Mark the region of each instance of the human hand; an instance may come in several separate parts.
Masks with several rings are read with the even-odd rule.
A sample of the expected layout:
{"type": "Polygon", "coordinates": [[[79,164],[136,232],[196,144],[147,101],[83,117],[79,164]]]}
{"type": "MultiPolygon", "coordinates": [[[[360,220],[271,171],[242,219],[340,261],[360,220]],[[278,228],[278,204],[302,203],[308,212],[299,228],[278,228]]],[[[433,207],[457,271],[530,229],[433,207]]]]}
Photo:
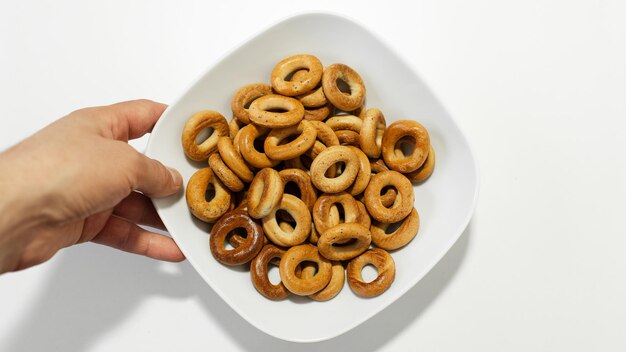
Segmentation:
{"type": "Polygon", "coordinates": [[[165,229],[149,198],[171,195],[182,188],[182,179],[179,173],[138,152],[127,141],[149,133],[167,105],[145,100],[137,100],[107,106],[82,109],[63,117],[0,155],[0,269],[0,273],[22,269],[47,261],[61,248],[88,241],[99,243],[129,252],[167,261],[182,261],[184,256],[171,238],[142,229],[138,224],[165,229]]]}

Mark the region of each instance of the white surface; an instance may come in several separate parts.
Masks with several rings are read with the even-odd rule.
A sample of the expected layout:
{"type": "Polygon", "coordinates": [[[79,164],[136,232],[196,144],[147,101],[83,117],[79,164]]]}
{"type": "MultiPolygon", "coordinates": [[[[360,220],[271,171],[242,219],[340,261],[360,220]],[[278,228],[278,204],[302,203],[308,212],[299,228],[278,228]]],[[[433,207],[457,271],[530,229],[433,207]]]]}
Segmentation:
{"type": "Polygon", "coordinates": [[[250,323],[272,336],[295,342],[315,342],[332,338],[353,328],[389,305],[415,285],[452,246],[464,230],[475,208],[478,189],[477,167],[466,139],[456,124],[415,73],[371,33],[357,24],[342,17],[324,14],[309,14],[290,18],[259,34],[223,59],[199,78],[182,97],[171,105],[154,128],[146,150],[147,155],[179,170],[186,184],[195,172],[207,165],[186,159],[179,140],[188,117],[209,107],[231,117],[230,102],[235,91],[244,85],[268,81],[273,66],[284,58],[297,53],[314,53],[325,65],[340,62],[348,64],[360,73],[366,85],[368,106],[383,109],[388,125],[399,119],[415,118],[428,129],[433,147],[437,152],[437,171],[423,184],[415,188],[415,207],[420,213],[420,234],[404,248],[392,253],[396,268],[394,284],[382,295],[373,299],[361,299],[346,286],[332,301],[318,303],[297,296],[280,301],[270,301],[256,292],[251,284],[249,271],[222,265],[214,259],[208,247],[208,226],[191,216],[183,193],[156,200],[155,204],[163,221],[187,258],[219,296],[250,323]],[[399,91],[390,88],[403,87],[399,91]]]}
{"type": "MultiPolygon", "coordinates": [[[[304,9],[332,9],[348,14],[390,43],[417,71],[469,137],[479,160],[482,178],[480,201],[470,227],[446,256],[412,291],[368,322],[335,340],[304,346],[301,350],[420,351],[590,351],[623,351],[626,347],[623,333],[626,322],[626,231],[623,224],[626,194],[626,156],[625,149],[626,83],[626,4],[622,1],[470,1],[453,0],[421,1],[411,9],[388,0],[370,5],[347,1],[285,2],[268,11],[269,2],[139,2],[36,2],[0,1],[0,148],[5,148],[53,119],[78,107],[140,97],[171,102],[205,68],[251,34],[283,17],[304,9]]],[[[23,272],[0,276],[0,351],[119,351],[296,350],[295,346],[260,333],[224,304],[189,266],[164,264],[88,244],[63,251],[49,263],[23,272]]]]}

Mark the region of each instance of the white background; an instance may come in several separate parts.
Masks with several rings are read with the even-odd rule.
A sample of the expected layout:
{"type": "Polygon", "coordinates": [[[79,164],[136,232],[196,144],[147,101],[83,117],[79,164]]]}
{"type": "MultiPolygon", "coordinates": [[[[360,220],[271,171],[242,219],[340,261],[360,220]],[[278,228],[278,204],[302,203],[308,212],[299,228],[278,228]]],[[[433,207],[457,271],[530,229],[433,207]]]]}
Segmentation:
{"type": "MultiPolygon", "coordinates": [[[[197,351],[292,350],[427,351],[624,351],[626,347],[626,166],[626,3],[622,1],[490,0],[467,1],[455,0],[408,1],[280,1],[215,2],[205,1],[13,1],[0,1],[0,151],[7,148],[53,120],[77,108],[143,97],[171,103],[196,77],[228,51],[258,31],[291,14],[309,10],[329,10],[348,15],[383,38],[416,69],[469,137],[481,166],[482,185],[479,204],[469,228],[439,264],[403,298],[355,330],[328,342],[300,346],[274,339],[256,330],[227,307],[188,264],[165,264],[87,243],[63,251],[45,265],[0,277],[0,351],[197,351]]],[[[134,145],[141,149],[146,144],[143,138],[134,145]]]]}

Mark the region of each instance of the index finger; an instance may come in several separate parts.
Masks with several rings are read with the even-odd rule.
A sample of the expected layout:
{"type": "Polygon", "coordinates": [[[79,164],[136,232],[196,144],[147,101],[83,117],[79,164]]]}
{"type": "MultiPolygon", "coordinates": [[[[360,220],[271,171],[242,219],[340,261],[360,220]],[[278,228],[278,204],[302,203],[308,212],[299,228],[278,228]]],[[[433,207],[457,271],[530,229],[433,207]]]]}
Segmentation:
{"type": "Polygon", "coordinates": [[[108,125],[106,129],[110,129],[111,137],[114,139],[126,141],[140,137],[150,132],[168,105],[145,99],[138,100],[128,101],[114,104],[101,108],[108,125]]]}

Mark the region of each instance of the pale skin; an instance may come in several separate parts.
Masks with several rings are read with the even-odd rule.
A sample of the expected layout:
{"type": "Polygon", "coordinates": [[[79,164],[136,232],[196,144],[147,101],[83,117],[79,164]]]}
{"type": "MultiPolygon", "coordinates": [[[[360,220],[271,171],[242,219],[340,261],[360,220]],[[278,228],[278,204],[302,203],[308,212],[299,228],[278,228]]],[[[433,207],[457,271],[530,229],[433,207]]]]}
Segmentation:
{"type": "Polygon", "coordinates": [[[176,262],[184,260],[184,255],[170,237],[148,231],[137,225],[147,225],[154,228],[166,229],[148,197],[164,197],[178,192],[182,187],[182,178],[178,172],[136,151],[127,142],[150,132],[167,105],[145,100],[137,100],[112,105],[78,110],[56,121],[25,140],[0,154],[0,249],[0,273],[19,270],[45,262],[62,248],[89,241],[105,245],[125,251],[161,260],[176,262]]]}

